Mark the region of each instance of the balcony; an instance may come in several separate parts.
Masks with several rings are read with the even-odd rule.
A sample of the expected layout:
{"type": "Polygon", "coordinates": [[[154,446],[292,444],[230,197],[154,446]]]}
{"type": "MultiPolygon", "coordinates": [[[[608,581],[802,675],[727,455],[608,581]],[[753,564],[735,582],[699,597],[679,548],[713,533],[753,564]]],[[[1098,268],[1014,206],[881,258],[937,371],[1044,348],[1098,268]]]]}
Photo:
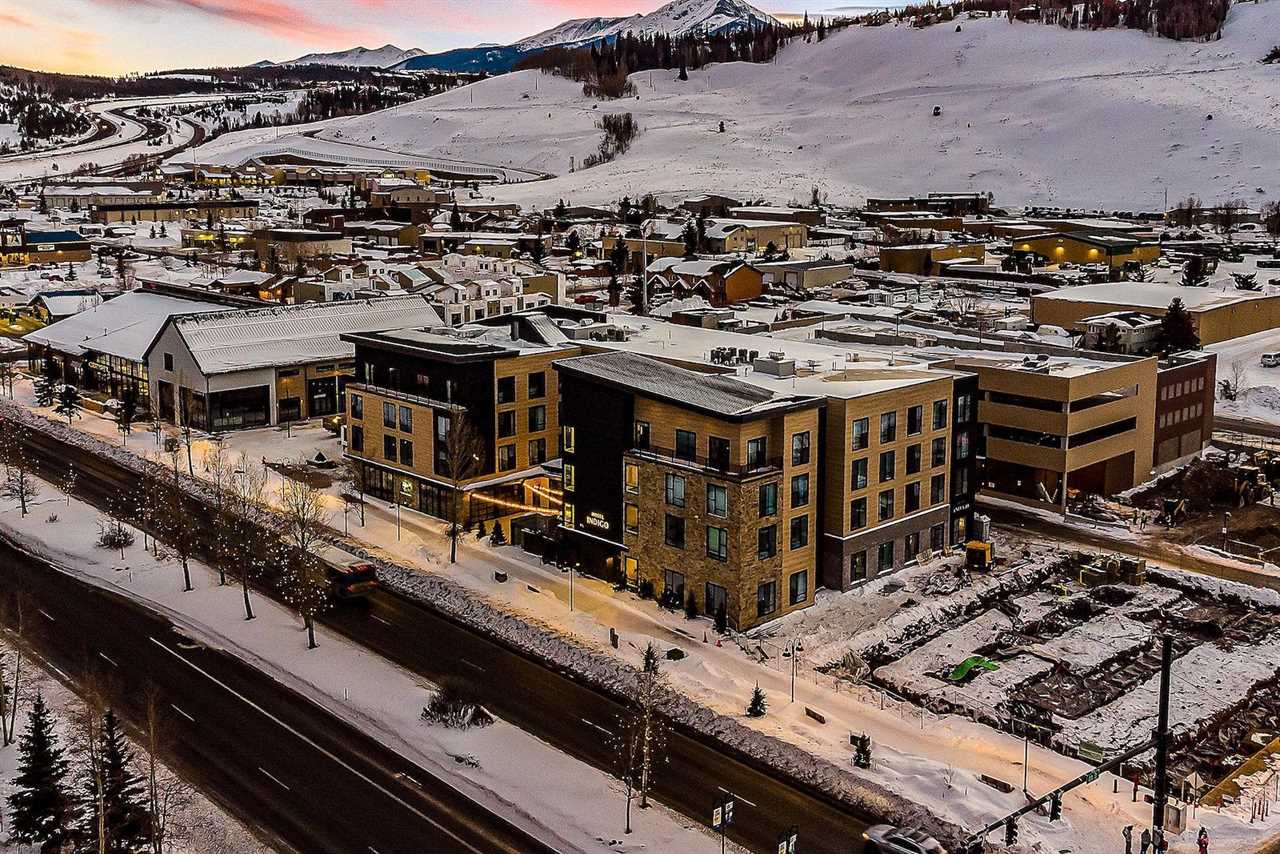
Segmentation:
{"type": "Polygon", "coordinates": [[[725,459],[718,458],[714,459],[703,456],[680,456],[672,449],[650,446],[645,448],[634,448],[628,451],[629,455],[637,459],[697,468],[723,476],[742,477],[756,476],[781,471],[783,464],[782,457],[768,458],[755,465],[734,464],[725,459]]]}
{"type": "Polygon", "coordinates": [[[377,385],[350,382],[344,387],[347,392],[363,393],[393,400],[416,404],[421,406],[446,410],[460,408],[458,404],[433,399],[377,385]]]}
{"type": "Polygon", "coordinates": [[[1139,399],[1136,395],[1119,398],[1078,410],[1074,410],[1068,415],[1069,432],[1073,435],[1105,425],[1137,416],[1139,399]]]}
{"type": "Polygon", "coordinates": [[[1067,434],[1068,418],[1066,413],[990,401],[979,401],[978,412],[979,420],[984,423],[1018,428],[1059,435],[1067,434]]]}

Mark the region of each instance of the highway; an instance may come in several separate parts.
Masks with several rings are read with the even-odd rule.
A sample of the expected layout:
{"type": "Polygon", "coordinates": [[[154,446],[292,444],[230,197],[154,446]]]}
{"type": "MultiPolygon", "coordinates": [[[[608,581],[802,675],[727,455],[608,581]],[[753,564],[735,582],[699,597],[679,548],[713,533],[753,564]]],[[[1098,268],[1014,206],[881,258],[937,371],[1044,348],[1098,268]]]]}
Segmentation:
{"type": "Polygon", "coordinates": [[[29,592],[36,608],[34,642],[42,657],[76,683],[92,670],[99,682],[110,686],[115,710],[136,727],[144,721],[144,700],[149,689],[159,689],[171,740],[167,760],[187,779],[227,807],[277,849],[304,852],[415,854],[426,851],[549,853],[554,851],[357,730],[228,653],[213,650],[191,642],[162,617],[127,598],[99,588],[21,553],[0,540],[0,565],[5,567],[6,589],[29,592]]]}
{"type": "MultiPolygon", "coordinates": [[[[346,608],[329,612],[321,621],[355,642],[433,682],[447,676],[471,682],[486,706],[500,717],[594,767],[617,773],[617,752],[610,735],[627,716],[627,708],[619,699],[529,656],[525,651],[491,640],[426,605],[383,590],[372,596],[366,608],[346,608]]],[[[668,721],[666,760],[656,775],[654,792],[661,802],[706,825],[714,802],[728,792],[738,797],[736,819],[728,837],[755,852],[775,852],[779,830],[797,824],[806,854],[853,854],[861,849],[861,832],[876,820],[854,814],[825,795],[782,779],[755,764],[750,756],[731,755],[675,722],[668,721]]],[[[70,460],[78,469],[77,491],[83,499],[101,505],[110,497],[134,489],[137,476],[108,459],[65,444],[47,434],[25,431],[33,458],[55,482],[63,476],[70,460]]],[[[192,515],[202,511],[193,499],[192,515]]]]}

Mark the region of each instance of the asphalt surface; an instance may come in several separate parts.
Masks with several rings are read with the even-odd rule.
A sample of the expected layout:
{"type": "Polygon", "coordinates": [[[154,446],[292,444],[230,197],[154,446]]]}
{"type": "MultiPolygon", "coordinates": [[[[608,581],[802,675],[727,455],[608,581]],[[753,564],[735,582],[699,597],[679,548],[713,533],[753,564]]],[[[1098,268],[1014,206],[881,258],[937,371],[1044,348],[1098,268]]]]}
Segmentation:
{"type": "Polygon", "coordinates": [[[1214,423],[1215,429],[1220,430],[1232,431],[1271,438],[1280,438],[1280,425],[1252,420],[1229,417],[1215,414],[1214,423]]]}
{"type": "MultiPolygon", "coordinates": [[[[386,591],[379,591],[362,607],[346,607],[329,612],[320,621],[360,645],[434,682],[448,676],[471,684],[490,711],[574,757],[611,773],[618,772],[618,752],[613,735],[628,716],[627,707],[616,697],[526,655],[522,650],[496,642],[424,605],[386,591]]],[[[856,815],[822,793],[774,775],[745,755],[735,755],[675,722],[667,720],[665,761],[655,774],[654,795],[662,803],[707,826],[716,800],[732,793],[736,800],[735,820],[727,837],[754,852],[776,852],[780,830],[797,825],[803,854],[852,854],[862,849],[862,832],[877,819],[856,815]]],[[[69,460],[78,467],[77,493],[96,504],[134,488],[136,476],[105,458],[95,456],[41,433],[27,431],[33,458],[55,482],[64,477],[69,460]]],[[[625,804],[619,799],[619,830],[625,804]]]]}
{"type": "Polygon", "coordinates": [[[262,833],[273,846],[304,852],[416,854],[426,851],[472,852],[528,852],[546,854],[554,851],[355,729],[231,655],[200,646],[173,629],[169,621],[126,598],[91,585],[0,543],[0,564],[11,587],[31,593],[36,607],[34,644],[42,656],[75,684],[91,673],[111,690],[113,708],[135,727],[145,721],[143,699],[151,687],[160,690],[170,742],[166,757],[188,779],[262,833]]]}

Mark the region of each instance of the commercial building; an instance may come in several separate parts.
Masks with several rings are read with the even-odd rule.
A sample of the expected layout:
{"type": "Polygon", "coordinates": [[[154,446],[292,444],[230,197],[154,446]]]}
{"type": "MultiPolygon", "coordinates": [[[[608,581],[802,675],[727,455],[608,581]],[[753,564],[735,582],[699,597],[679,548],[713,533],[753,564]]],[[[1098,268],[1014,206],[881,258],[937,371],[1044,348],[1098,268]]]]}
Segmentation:
{"type": "Polygon", "coordinates": [[[81,184],[46,185],[41,194],[45,205],[50,208],[66,208],[78,210],[88,210],[95,206],[104,205],[125,205],[141,203],[145,204],[158,202],[160,197],[157,191],[146,189],[133,189],[124,186],[81,184]]]}
{"type": "Polygon", "coordinates": [[[1158,372],[1154,442],[1154,469],[1159,472],[1179,464],[1208,445],[1213,433],[1217,354],[1200,351],[1189,351],[1160,359],[1158,372]]]}
{"type": "Polygon", "coordinates": [[[956,244],[930,243],[932,244],[914,244],[879,247],[879,267],[881,271],[919,275],[932,275],[940,273],[938,262],[950,261],[958,259],[968,259],[981,264],[985,259],[985,245],[980,243],[956,244]]]}
{"type": "Polygon", "coordinates": [[[258,427],[336,414],[344,410],[345,385],[354,372],[354,346],[341,338],[344,334],[392,329],[407,325],[438,326],[439,314],[419,296],[388,296],[375,299],[274,306],[263,308],[170,317],[146,356],[154,412],[162,419],[213,431],[258,427]]]}
{"type": "Polygon", "coordinates": [[[189,200],[170,202],[132,202],[117,204],[100,204],[90,208],[90,222],[102,224],[152,222],[171,222],[181,220],[210,223],[234,219],[247,219],[256,216],[258,211],[258,200],[189,200]]]}
{"type": "Polygon", "coordinates": [[[687,260],[672,258],[662,258],[653,261],[646,270],[646,277],[651,294],[669,290],[678,298],[700,296],[708,300],[712,306],[721,307],[737,302],[757,298],[763,293],[763,273],[757,267],[738,260],[687,260]]]}
{"type": "Polygon", "coordinates": [[[25,220],[11,219],[0,221],[0,267],[54,263],[59,264],[88,261],[91,256],[90,243],[79,233],[72,230],[31,230],[25,220]]]}
{"type": "Polygon", "coordinates": [[[1113,270],[1121,270],[1127,265],[1153,264],[1160,256],[1159,244],[1127,236],[1099,234],[1058,232],[1036,236],[1015,238],[1011,243],[1014,253],[1026,253],[1047,259],[1047,263],[1053,265],[1069,262],[1077,265],[1102,264],[1113,270]]]}
{"type": "Polygon", "coordinates": [[[366,492],[440,518],[452,518],[454,490],[458,489],[462,520],[490,519],[522,512],[558,512],[558,478],[550,465],[559,457],[560,415],[558,387],[551,363],[579,351],[546,317],[533,314],[500,326],[454,330],[418,327],[342,336],[354,349],[355,379],[347,385],[348,455],[362,463],[366,492]],[[456,456],[473,444],[474,464],[456,456]]]}
{"type": "Polygon", "coordinates": [[[1191,316],[1202,345],[1208,345],[1280,327],[1280,296],[1228,289],[1227,283],[1218,283],[1208,287],[1196,288],[1136,282],[1116,282],[1071,287],[1031,296],[1032,320],[1033,324],[1049,324],[1080,332],[1087,331],[1086,319],[1117,311],[1136,311],[1163,318],[1172,300],[1179,298],[1191,316]]]}
{"type": "Polygon", "coordinates": [[[300,261],[325,256],[351,254],[353,242],[340,231],[326,231],[296,228],[258,229],[253,232],[253,247],[259,264],[264,271],[279,270],[292,271],[300,261]]]}

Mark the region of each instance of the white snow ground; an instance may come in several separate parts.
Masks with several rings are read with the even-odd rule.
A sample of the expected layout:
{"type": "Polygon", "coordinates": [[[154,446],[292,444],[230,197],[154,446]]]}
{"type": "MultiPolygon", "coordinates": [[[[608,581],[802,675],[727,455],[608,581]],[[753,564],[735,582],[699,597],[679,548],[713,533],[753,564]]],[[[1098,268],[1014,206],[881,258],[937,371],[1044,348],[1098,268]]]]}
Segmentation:
{"type": "MultiPolygon", "coordinates": [[[[638,97],[607,102],[582,96],[580,83],[531,71],[504,75],[379,113],[319,123],[319,139],[369,143],[392,150],[528,168],[560,175],[551,181],[493,188],[496,196],[548,206],[561,197],[573,203],[604,202],[647,192],[675,195],[711,190],[778,201],[808,198],[814,184],[834,200],[929,190],[991,190],[1002,204],[1038,203],[1149,210],[1194,191],[1208,200],[1235,194],[1260,204],[1257,187],[1276,193],[1275,141],[1280,125],[1280,90],[1276,68],[1259,62],[1280,33],[1280,1],[1235,4],[1221,40],[1210,43],[1177,42],[1127,30],[1085,31],[989,18],[916,29],[905,25],[846,29],[817,44],[792,43],[770,64],[736,63],[708,66],[681,83],[673,70],[633,74],[638,97]],[[602,113],[632,111],[644,130],[627,154],[609,164],[569,175],[570,157],[579,164],[601,141],[594,122],[602,113]]],[[[232,133],[197,149],[201,162],[240,161],[262,146],[278,145],[273,130],[232,133]]]]}

